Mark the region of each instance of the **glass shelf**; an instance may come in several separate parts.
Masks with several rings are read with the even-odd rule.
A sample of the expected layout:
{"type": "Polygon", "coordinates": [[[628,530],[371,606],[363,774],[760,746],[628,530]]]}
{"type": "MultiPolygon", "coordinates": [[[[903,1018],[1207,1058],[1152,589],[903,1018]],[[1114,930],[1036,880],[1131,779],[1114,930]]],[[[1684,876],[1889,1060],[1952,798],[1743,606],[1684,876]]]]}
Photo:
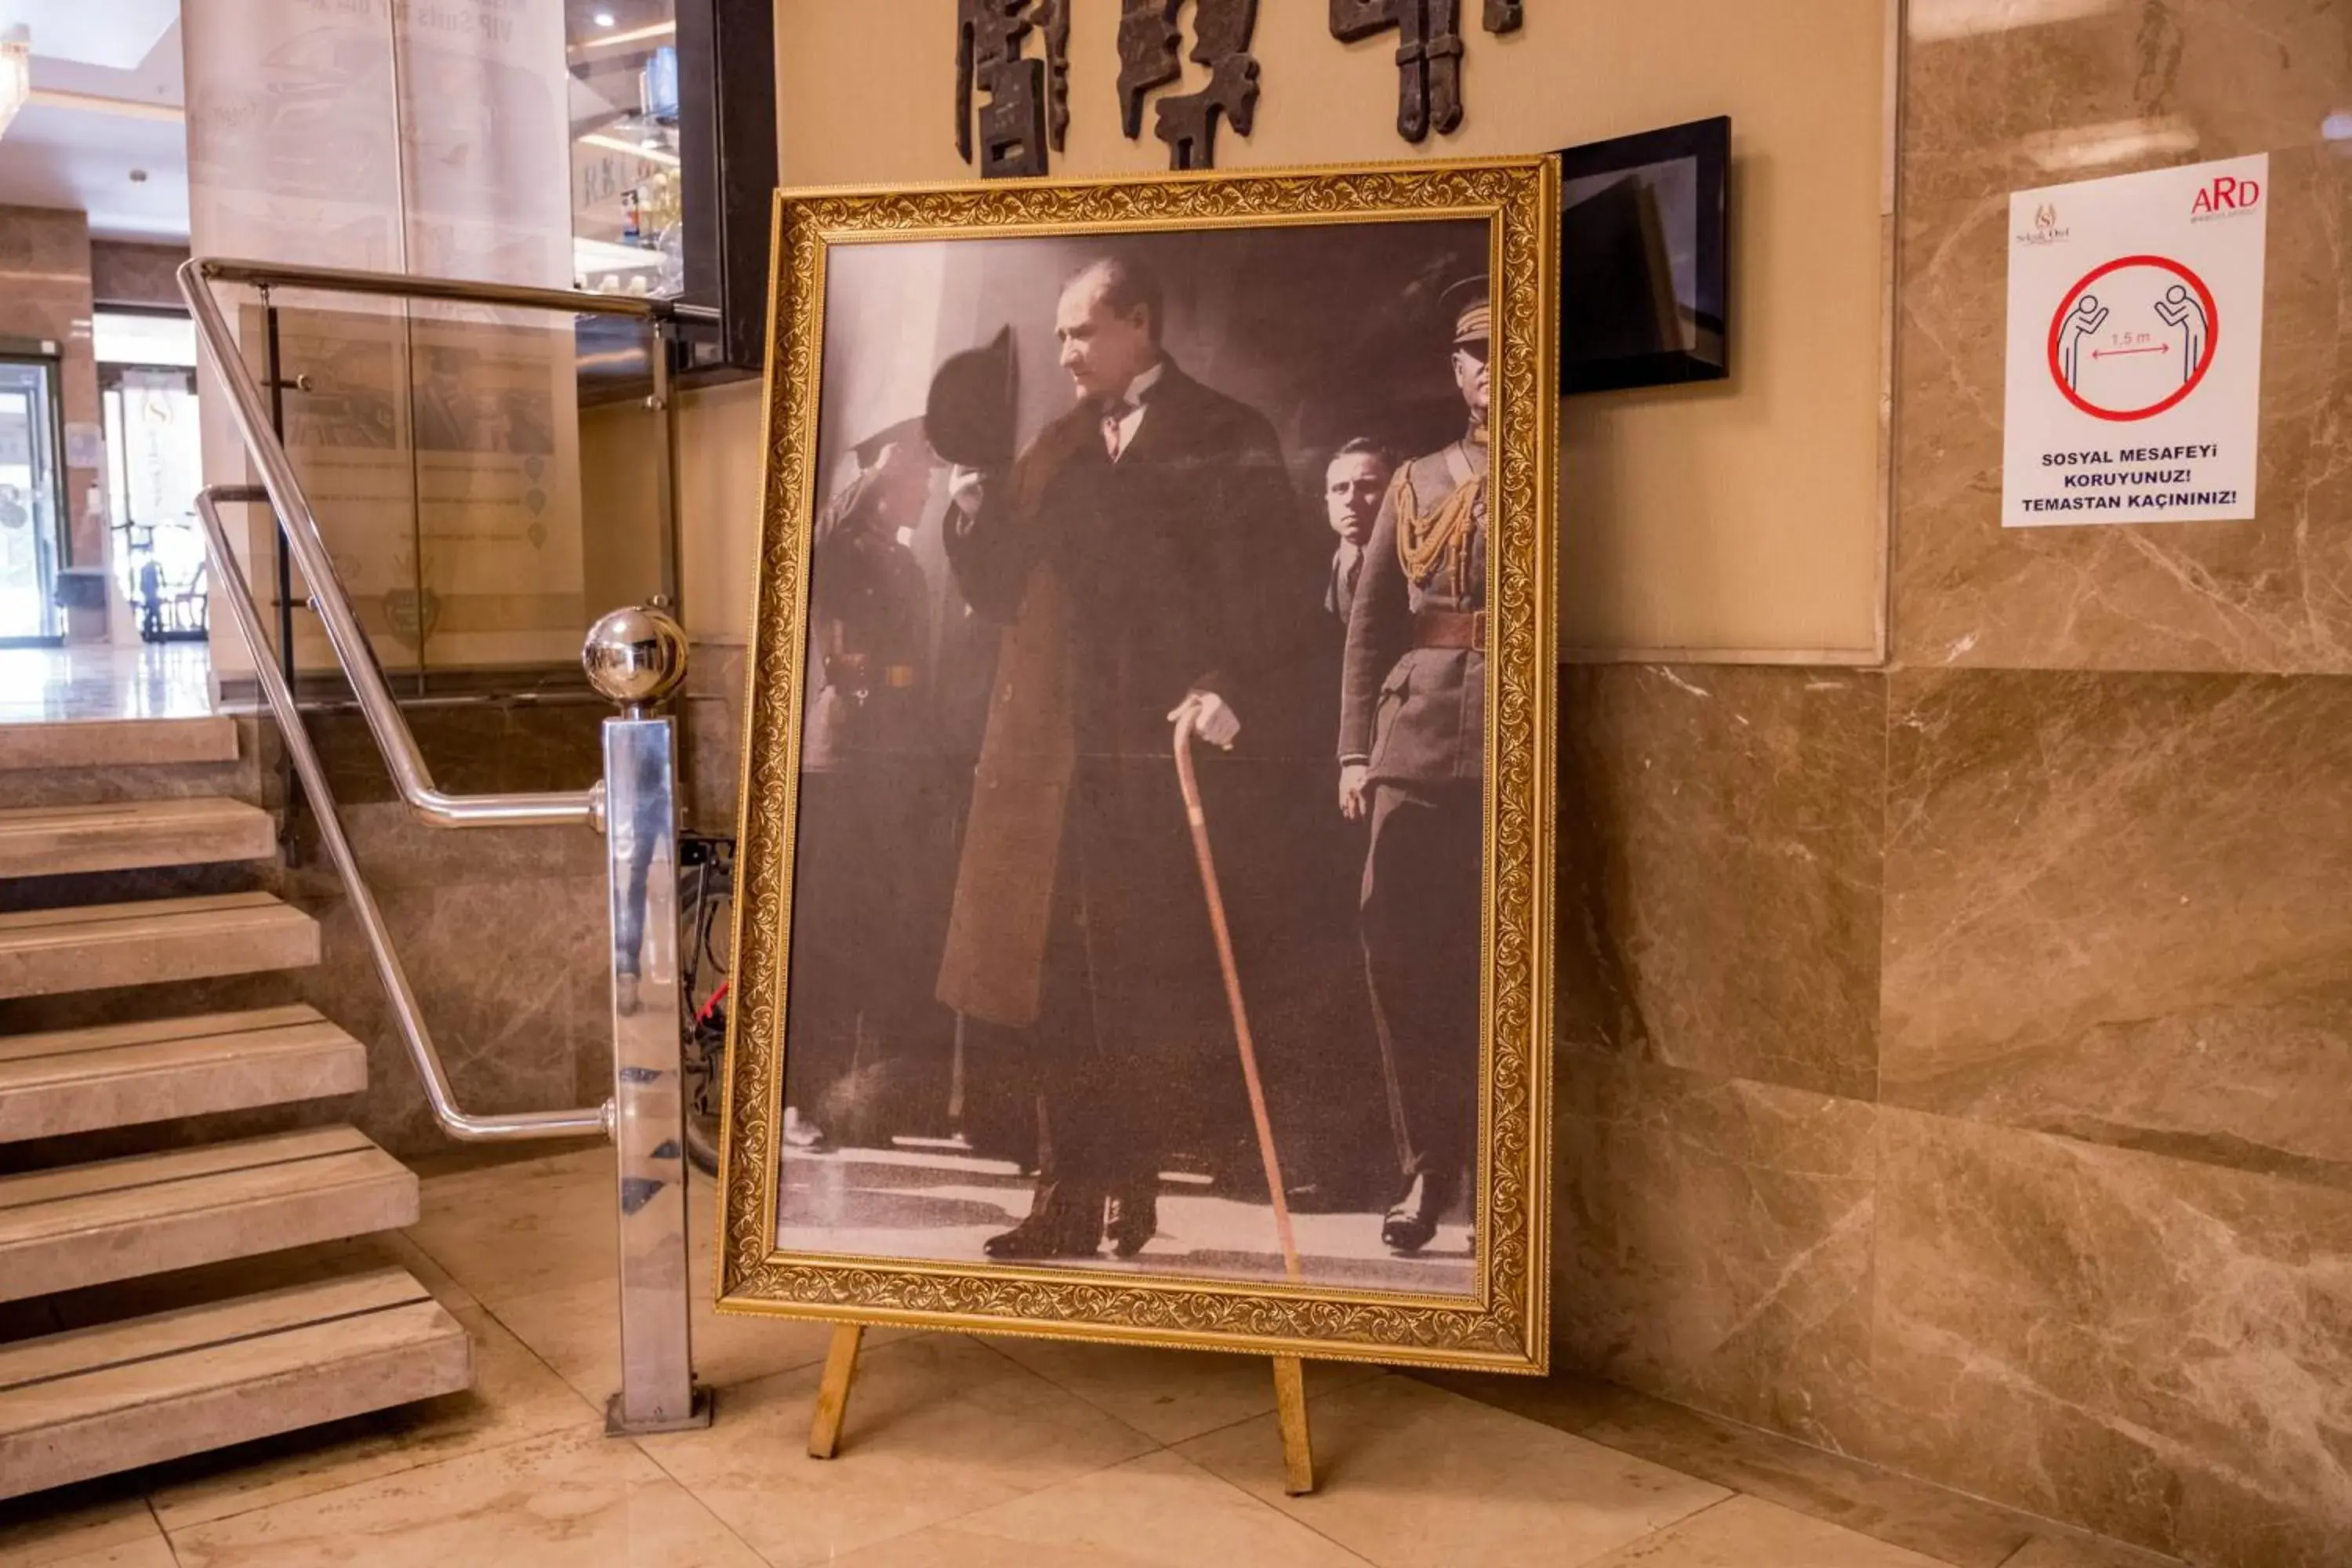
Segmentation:
{"type": "Polygon", "coordinates": [[[584,289],[674,299],[684,291],[686,279],[675,0],[565,0],[572,148],[572,223],[575,282],[584,289]]]}

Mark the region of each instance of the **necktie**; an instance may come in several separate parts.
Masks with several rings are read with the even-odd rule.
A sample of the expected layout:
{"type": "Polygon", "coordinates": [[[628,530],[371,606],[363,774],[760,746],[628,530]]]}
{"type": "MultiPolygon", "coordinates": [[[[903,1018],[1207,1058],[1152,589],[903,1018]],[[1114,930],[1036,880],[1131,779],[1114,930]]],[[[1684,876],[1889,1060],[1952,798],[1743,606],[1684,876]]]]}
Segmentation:
{"type": "Polygon", "coordinates": [[[1135,411],[1137,405],[1121,398],[1106,405],[1103,415],[1102,427],[1106,449],[1110,459],[1116,462],[1121,455],[1125,441],[1123,423],[1127,416],[1135,411]]]}

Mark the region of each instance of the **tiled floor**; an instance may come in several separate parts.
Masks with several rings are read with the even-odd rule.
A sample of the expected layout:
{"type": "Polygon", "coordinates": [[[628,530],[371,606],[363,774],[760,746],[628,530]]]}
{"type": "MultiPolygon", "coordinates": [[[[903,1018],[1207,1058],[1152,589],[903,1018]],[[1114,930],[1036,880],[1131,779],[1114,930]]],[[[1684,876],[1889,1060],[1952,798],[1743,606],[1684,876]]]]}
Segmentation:
{"type": "Polygon", "coordinates": [[[0,648],[0,723],[88,720],[198,717],[213,712],[209,650],[204,643],[173,643],[121,647],[101,644],[41,648],[0,648]]]}
{"type": "Polygon", "coordinates": [[[1623,1392],[1576,1382],[1408,1376],[1355,1366],[1310,1367],[1308,1382],[1321,1490],[1305,1500],[1284,1497],[1266,1368],[1243,1358],[909,1332],[868,1334],[839,1458],[819,1464],[803,1452],[825,1326],[696,1314],[698,1364],[720,1398],[712,1429],[628,1442],[601,1436],[601,1403],[614,1377],[610,1154],[597,1151],[428,1173],[423,1221],[408,1234],[348,1248],[387,1253],[415,1271],[477,1334],[478,1386],[469,1394],[0,1507],[0,1564],[16,1568],[306,1568],[310,1565],[684,1568],[840,1563],[845,1568],[1035,1568],[1202,1564],[1221,1568],[2144,1568],[2159,1563],[2004,1510],[1623,1392]]]}

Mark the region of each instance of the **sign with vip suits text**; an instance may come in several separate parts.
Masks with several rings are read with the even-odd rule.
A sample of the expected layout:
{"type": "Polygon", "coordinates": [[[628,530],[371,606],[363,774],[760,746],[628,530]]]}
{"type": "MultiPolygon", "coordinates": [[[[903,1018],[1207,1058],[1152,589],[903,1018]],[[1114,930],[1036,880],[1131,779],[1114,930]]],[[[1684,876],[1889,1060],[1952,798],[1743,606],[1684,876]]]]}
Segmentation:
{"type": "Polygon", "coordinates": [[[2011,527],[2245,519],[2254,517],[2265,231],[2270,199],[2267,155],[2257,155],[2013,193],[2010,207],[2003,525],[2011,527]]]}

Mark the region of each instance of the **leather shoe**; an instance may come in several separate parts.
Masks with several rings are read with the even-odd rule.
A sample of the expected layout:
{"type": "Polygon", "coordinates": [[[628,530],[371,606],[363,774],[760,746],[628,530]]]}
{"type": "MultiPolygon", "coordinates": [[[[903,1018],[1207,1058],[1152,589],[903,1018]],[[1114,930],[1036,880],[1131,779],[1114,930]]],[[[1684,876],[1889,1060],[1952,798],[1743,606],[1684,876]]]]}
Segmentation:
{"type": "Polygon", "coordinates": [[[1135,1188],[1113,1194],[1108,1200],[1104,1236],[1111,1243],[1115,1256],[1122,1259],[1135,1258],[1157,1232],[1157,1194],[1148,1188],[1135,1188]]]}
{"type": "Polygon", "coordinates": [[[1434,1235],[1441,1216],[1452,1204],[1454,1182],[1423,1173],[1412,1175],[1403,1194],[1384,1216],[1381,1230],[1382,1243],[1401,1254],[1415,1252],[1425,1247],[1434,1235]]]}
{"type": "Polygon", "coordinates": [[[1064,1193],[1048,1190],[1034,1200],[1032,1213],[1010,1230],[986,1238],[982,1250],[988,1258],[1008,1259],[1093,1257],[1099,1247],[1100,1200],[1077,1201],[1064,1193]]]}
{"type": "Polygon", "coordinates": [[[1068,1226],[1049,1223],[1042,1225],[1025,1220],[1010,1230],[986,1238],[982,1244],[984,1255],[994,1259],[1022,1259],[1094,1256],[1098,1246],[1089,1238],[1080,1239],[1068,1226]]]}

